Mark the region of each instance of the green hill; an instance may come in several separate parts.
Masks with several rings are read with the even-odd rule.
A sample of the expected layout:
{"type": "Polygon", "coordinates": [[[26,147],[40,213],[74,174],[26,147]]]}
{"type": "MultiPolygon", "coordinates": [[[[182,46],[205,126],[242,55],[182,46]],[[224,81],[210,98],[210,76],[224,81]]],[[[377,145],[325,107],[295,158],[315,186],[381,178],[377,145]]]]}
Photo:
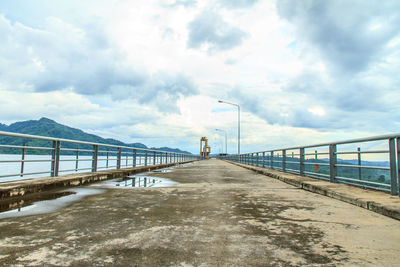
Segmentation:
{"type": "MultiPolygon", "coordinates": [[[[98,143],[140,148],[147,148],[147,146],[141,143],[135,143],[127,144],[118,140],[108,138],[106,139],[99,136],[87,133],[79,129],[60,124],[48,118],[40,118],[42,119],[17,122],[9,125],[9,126],[0,123],[0,131],[4,131],[11,132],[34,135],[59,138],[98,143]]],[[[24,143],[29,146],[50,146],[50,142],[48,141],[20,138],[16,138],[0,136],[0,144],[15,145],[23,145],[24,143]]],[[[173,152],[186,153],[191,154],[188,152],[166,147],[161,148],[153,148],[159,150],[173,152]]],[[[18,149],[0,148],[0,153],[19,153],[18,149]]],[[[76,148],[77,144],[67,143],[63,143],[63,148],[76,148]]],[[[90,149],[90,146],[84,145],[79,145],[79,149],[90,149]]],[[[35,154],[37,153],[41,154],[45,151],[37,151],[30,151],[35,154]]]]}

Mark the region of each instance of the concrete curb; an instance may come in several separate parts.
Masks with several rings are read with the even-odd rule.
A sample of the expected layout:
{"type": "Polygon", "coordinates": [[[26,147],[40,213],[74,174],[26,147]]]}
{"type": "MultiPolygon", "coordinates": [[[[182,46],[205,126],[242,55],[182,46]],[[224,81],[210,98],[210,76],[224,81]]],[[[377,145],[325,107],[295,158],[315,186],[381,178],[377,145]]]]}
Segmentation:
{"type": "Polygon", "coordinates": [[[400,220],[400,198],[397,196],[392,196],[384,192],[361,188],[345,184],[337,183],[331,183],[327,181],[315,179],[310,177],[305,177],[297,175],[259,167],[247,165],[230,161],[225,161],[230,163],[256,172],[279,180],[307,191],[333,198],[341,201],[355,205],[394,219],[400,220]]]}
{"type": "Polygon", "coordinates": [[[150,171],[156,169],[164,168],[177,165],[193,162],[194,161],[185,161],[185,162],[154,165],[126,168],[118,170],[108,170],[91,173],[82,173],[65,175],[54,177],[36,178],[17,181],[0,183],[0,200],[24,196],[28,194],[41,192],[61,187],[78,186],[94,182],[116,178],[137,173],[150,171]]]}

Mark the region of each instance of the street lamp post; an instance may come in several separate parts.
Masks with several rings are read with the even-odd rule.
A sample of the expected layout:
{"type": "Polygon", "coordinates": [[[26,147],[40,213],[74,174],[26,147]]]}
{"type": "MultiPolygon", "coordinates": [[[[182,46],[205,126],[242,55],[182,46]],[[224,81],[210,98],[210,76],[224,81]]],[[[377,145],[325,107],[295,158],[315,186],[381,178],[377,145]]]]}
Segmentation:
{"type": "Polygon", "coordinates": [[[219,103],[223,103],[235,106],[238,108],[238,156],[240,153],[240,106],[237,104],[224,101],[220,100],[218,100],[219,103]]]}
{"type": "Polygon", "coordinates": [[[220,129],[216,129],[214,130],[224,132],[225,136],[225,154],[227,154],[227,132],[224,130],[220,129]]]}

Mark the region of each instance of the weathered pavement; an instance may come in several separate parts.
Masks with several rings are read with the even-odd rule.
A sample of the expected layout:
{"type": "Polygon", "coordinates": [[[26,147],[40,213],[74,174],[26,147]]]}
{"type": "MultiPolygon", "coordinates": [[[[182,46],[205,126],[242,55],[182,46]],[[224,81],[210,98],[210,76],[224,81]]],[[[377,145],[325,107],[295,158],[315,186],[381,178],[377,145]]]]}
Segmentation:
{"type": "Polygon", "coordinates": [[[0,220],[0,265],[41,266],[45,265],[96,266],[112,265],[117,266],[287,266],[296,265],[320,266],[333,265],[392,266],[398,265],[398,253],[400,249],[400,221],[395,220],[340,201],[306,191],[243,168],[218,160],[196,162],[184,168],[177,168],[171,173],[151,174],[172,179],[181,183],[171,188],[111,189],[104,194],[91,196],[55,213],[0,220]]]}

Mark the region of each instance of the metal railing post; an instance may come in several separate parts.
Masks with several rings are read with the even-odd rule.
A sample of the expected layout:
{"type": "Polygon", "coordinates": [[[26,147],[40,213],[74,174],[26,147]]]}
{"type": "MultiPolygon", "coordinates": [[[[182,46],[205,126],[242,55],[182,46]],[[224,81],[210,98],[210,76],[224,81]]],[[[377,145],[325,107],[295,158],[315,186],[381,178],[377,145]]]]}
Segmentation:
{"type": "Polygon", "coordinates": [[[110,167],[109,166],[109,152],[107,147],[106,158],[106,168],[110,167]]]}
{"type": "Polygon", "coordinates": [[[120,169],[121,167],[121,150],[122,150],[119,146],[117,156],[117,169],[120,169]]]}
{"type": "Polygon", "coordinates": [[[273,162],[274,162],[273,157],[274,159],[274,151],[271,151],[270,154],[270,168],[273,169],[274,169],[273,162]]]}
{"type": "Polygon", "coordinates": [[[306,174],[304,173],[305,167],[304,163],[305,161],[305,150],[304,148],[300,148],[300,162],[299,171],[301,176],[303,176],[306,174]]]}
{"type": "Polygon", "coordinates": [[[26,144],[24,141],[22,150],[21,163],[21,167],[20,176],[23,177],[24,170],[25,156],[25,148],[26,144]]]}
{"type": "Polygon", "coordinates": [[[391,185],[390,189],[391,191],[391,195],[397,195],[398,193],[397,174],[396,157],[395,142],[395,138],[390,138],[389,141],[389,151],[390,169],[390,173],[391,185]]]}
{"type": "MultiPolygon", "coordinates": [[[[400,185],[400,138],[396,138],[397,142],[397,173],[398,183],[396,184],[400,185]]],[[[398,194],[400,197],[400,186],[398,186],[398,194]]]]}
{"type": "Polygon", "coordinates": [[[329,147],[329,160],[330,178],[330,182],[334,183],[336,182],[337,170],[337,165],[336,167],[337,161],[337,153],[336,155],[337,149],[337,145],[335,144],[330,144],[329,147]]]}
{"type": "Polygon", "coordinates": [[[145,159],[144,166],[147,166],[148,154],[146,150],[145,152],[145,159]]]}
{"type": "MultiPolygon", "coordinates": [[[[361,151],[359,146],[357,149],[358,162],[358,166],[361,166],[362,161],[361,160],[361,151]]],[[[362,168],[358,168],[358,179],[361,180],[362,176],[362,168]]]]}
{"type": "Polygon", "coordinates": [[[262,167],[265,168],[265,152],[263,152],[262,157],[262,167]]]}
{"type": "Polygon", "coordinates": [[[93,145],[92,163],[92,172],[96,172],[97,171],[98,155],[98,145],[93,145]]]}
{"type": "Polygon", "coordinates": [[[56,141],[53,141],[52,144],[52,148],[51,165],[51,177],[55,177],[55,168],[56,160],[55,162],[56,146],[56,141]]]}
{"type": "Polygon", "coordinates": [[[282,150],[282,169],[285,173],[286,169],[286,150],[282,150]]]}
{"type": "Polygon", "coordinates": [[[135,148],[133,151],[133,167],[136,167],[136,161],[137,155],[137,151],[135,148]]]}
{"type": "Polygon", "coordinates": [[[51,170],[51,177],[55,177],[58,176],[59,168],[60,149],[60,141],[56,140],[54,140],[53,143],[52,159],[51,170]]]}
{"type": "Polygon", "coordinates": [[[78,171],[79,163],[79,148],[77,148],[76,154],[76,158],[75,171],[78,171]]]}
{"type": "Polygon", "coordinates": [[[156,152],[153,152],[153,165],[156,165],[156,152]]]}

